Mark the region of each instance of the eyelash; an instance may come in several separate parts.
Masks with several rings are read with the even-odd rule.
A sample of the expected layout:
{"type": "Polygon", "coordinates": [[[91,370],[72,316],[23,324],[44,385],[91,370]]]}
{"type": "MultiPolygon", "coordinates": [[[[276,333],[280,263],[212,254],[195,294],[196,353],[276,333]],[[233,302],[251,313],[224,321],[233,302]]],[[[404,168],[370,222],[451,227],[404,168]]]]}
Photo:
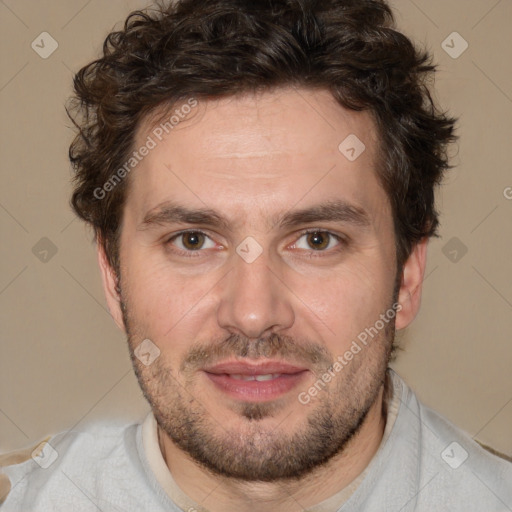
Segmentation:
{"type": "MultiPolygon", "coordinates": [[[[339,242],[339,246],[333,249],[316,251],[312,249],[310,257],[323,257],[313,253],[332,252],[337,253],[347,246],[348,240],[341,236],[326,230],[316,229],[309,229],[301,232],[298,237],[297,240],[308,234],[327,234],[339,242]]],[[[187,233],[198,233],[210,238],[208,234],[198,229],[188,229],[175,234],[170,238],[166,240],[165,245],[171,245],[174,240],[187,233]]],[[[171,249],[179,256],[190,257],[200,257],[201,249],[194,251],[186,251],[176,248],[171,249]]]]}

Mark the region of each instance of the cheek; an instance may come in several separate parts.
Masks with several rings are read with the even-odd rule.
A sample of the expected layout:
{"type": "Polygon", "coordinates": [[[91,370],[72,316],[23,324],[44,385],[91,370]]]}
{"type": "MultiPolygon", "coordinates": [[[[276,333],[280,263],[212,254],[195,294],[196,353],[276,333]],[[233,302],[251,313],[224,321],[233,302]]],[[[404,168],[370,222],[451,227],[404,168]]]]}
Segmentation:
{"type": "Polygon", "coordinates": [[[349,342],[367,327],[373,325],[378,318],[389,307],[394,277],[384,270],[384,265],[376,259],[365,264],[361,258],[357,264],[343,267],[322,278],[318,277],[314,280],[305,280],[300,283],[301,300],[306,307],[304,314],[309,317],[319,319],[326,327],[327,336],[336,344],[349,342]]]}
{"type": "Polygon", "coordinates": [[[195,337],[194,329],[198,329],[203,324],[197,317],[207,297],[208,291],[212,289],[214,282],[208,275],[187,275],[174,268],[167,263],[150,255],[139,255],[134,253],[125,255],[124,261],[126,270],[123,274],[123,293],[126,297],[131,321],[140,336],[151,338],[159,346],[172,340],[175,351],[180,353],[180,344],[185,349],[188,340],[195,337]]]}

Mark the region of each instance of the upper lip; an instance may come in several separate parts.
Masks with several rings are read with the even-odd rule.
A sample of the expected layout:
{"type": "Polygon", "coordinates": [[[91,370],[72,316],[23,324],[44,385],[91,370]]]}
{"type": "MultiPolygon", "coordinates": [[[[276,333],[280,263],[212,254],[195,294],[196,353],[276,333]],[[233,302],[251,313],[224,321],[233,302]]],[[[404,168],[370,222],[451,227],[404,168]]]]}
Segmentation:
{"type": "Polygon", "coordinates": [[[256,375],[279,374],[295,374],[307,370],[306,368],[279,361],[267,361],[260,363],[253,363],[234,361],[232,362],[222,362],[212,366],[203,369],[206,373],[221,374],[256,375]]]}

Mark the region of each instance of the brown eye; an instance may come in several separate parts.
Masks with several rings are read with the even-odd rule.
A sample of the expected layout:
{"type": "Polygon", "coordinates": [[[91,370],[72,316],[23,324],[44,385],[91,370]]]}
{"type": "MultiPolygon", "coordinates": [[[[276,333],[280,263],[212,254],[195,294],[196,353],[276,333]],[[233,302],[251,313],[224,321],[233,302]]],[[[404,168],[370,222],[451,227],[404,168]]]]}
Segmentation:
{"type": "Polygon", "coordinates": [[[206,233],[199,230],[190,230],[177,233],[165,241],[166,249],[178,257],[204,257],[212,255],[212,251],[208,251],[206,250],[222,249],[222,246],[217,246],[214,240],[206,233]]]}
{"type": "Polygon", "coordinates": [[[307,241],[310,246],[315,250],[322,250],[326,248],[329,244],[330,239],[330,235],[325,232],[315,232],[307,234],[307,241]]]}
{"type": "Polygon", "coordinates": [[[306,231],[302,232],[300,236],[293,246],[294,249],[298,249],[309,252],[310,255],[316,252],[320,253],[325,253],[326,256],[343,250],[347,245],[346,239],[341,236],[335,234],[328,231],[316,229],[306,231]]]}
{"type": "Polygon", "coordinates": [[[197,232],[186,232],[179,235],[182,239],[183,247],[188,250],[196,250],[201,248],[204,242],[205,237],[203,233],[197,232]]]}

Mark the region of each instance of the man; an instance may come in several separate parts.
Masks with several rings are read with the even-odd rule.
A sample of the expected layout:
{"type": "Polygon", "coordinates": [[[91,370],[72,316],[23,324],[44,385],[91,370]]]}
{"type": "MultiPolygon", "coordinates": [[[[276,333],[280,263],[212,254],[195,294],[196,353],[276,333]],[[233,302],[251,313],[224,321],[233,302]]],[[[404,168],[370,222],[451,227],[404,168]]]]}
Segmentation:
{"type": "Polygon", "coordinates": [[[151,411],[143,423],[122,427],[99,425],[84,432],[64,432],[48,439],[21,459],[4,462],[5,510],[289,511],[512,511],[512,464],[487,451],[443,417],[421,404],[401,377],[387,366],[396,353],[395,332],[409,325],[419,310],[428,239],[438,232],[433,190],[449,167],[445,147],[454,140],[454,120],[436,110],[424,83],[435,67],[395,28],[389,6],[378,0],[299,1],[184,0],[159,10],[131,14],[122,31],[108,35],[102,58],[83,68],[75,77],[76,102],[68,109],[79,131],[69,151],[76,175],[72,204],[79,216],[94,226],[105,293],[113,319],[126,334],[134,369],[151,411]]]}

